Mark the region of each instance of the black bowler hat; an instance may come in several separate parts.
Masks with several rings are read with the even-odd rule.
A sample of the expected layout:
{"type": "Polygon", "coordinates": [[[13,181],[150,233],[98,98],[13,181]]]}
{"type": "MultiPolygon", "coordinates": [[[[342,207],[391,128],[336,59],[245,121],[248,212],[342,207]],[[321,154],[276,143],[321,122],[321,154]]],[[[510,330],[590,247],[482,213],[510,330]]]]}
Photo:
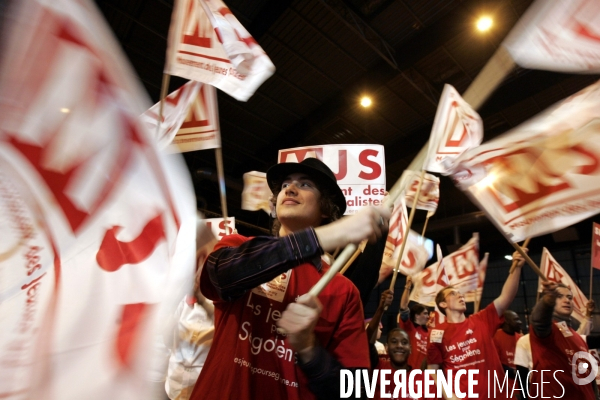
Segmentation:
{"type": "Polygon", "coordinates": [[[278,191],[284,179],[291,174],[296,173],[303,173],[309,176],[321,189],[325,189],[333,195],[333,202],[339,207],[341,214],[344,214],[346,207],[346,202],[344,194],[338,185],[334,174],[329,167],[319,160],[315,158],[307,158],[299,163],[280,163],[273,166],[267,171],[267,182],[272,192],[278,191]]]}

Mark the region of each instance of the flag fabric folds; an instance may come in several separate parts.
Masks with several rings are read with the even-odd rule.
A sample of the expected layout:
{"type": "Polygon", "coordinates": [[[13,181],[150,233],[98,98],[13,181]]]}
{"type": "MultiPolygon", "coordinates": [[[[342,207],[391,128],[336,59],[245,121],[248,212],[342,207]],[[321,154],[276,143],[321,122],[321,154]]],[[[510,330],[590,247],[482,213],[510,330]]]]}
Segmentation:
{"type": "Polygon", "coordinates": [[[165,73],[213,85],[240,101],[247,101],[264,81],[274,73],[275,67],[263,50],[221,0],[176,0],[174,5],[169,35],[165,69],[165,73]]]}
{"type": "MultiPolygon", "coordinates": [[[[221,147],[216,89],[212,86],[193,81],[190,81],[164,99],[162,117],[158,135],[159,147],[164,148],[170,153],[202,150],[221,147]]],[[[152,132],[156,132],[160,105],[160,101],[144,113],[141,118],[152,132]]]]}
{"type": "Polygon", "coordinates": [[[478,146],[483,138],[483,124],[481,118],[451,85],[445,84],[437,109],[430,137],[428,150],[423,169],[432,172],[437,172],[447,175],[457,157],[468,149],[478,146]]]}
{"type": "Polygon", "coordinates": [[[594,0],[549,1],[543,0],[537,0],[526,12],[503,43],[516,63],[526,68],[566,72],[595,73],[600,72],[600,3],[594,0]]]}
{"type": "Polygon", "coordinates": [[[272,194],[266,179],[266,173],[255,171],[251,171],[243,174],[244,187],[242,193],[242,201],[241,208],[245,210],[254,211],[263,210],[271,216],[274,211],[274,207],[270,200],[272,194]]]}
{"type": "Polygon", "coordinates": [[[0,290],[0,397],[11,399],[33,398],[56,399],[126,399],[150,397],[146,380],[158,318],[183,296],[182,288],[191,287],[195,241],[195,197],[185,165],[179,157],[160,154],[154,136],[146,130],[138,117],[150,104],[120,49],[92,1],[83,0],[23,0],[16,3],[1,38],[7,40],[0,69],[0,218],[3,222],[0,244],[2,284],[0,290]]]}
{"type": "MultiPolygon", "coordinates": [[[[416,206],[417,209],[426,210],[428,211],[428,216],[430,217],[434,215],[438,207],[440,195],[439,185],[440,181],[439,178],[431,174],[425,174],[416,206]]],[[[407,189],[407,192],[405,196],[405,202],[408,207],[412,207],[420,180],[420,173],[418,172],[406,170],[405,173],[412,174],[412,180],[407,189]]]]}
{"type": "MultiPolygon", "coordinates": [[[[588,301],[587,297],[583,293],[561,265],[556,260],[546,248],[544,248],[542,254],[540,269],[550,282],[562,283],[569,287],[573,294],[573,310],[572,317],[576,319],[581,323],[586,319],[585,314],[585,308],[588,301]]],[[[542,291],[541,277],[538,282],[538,291],[542,291]]]]}
{"type": "Polygon", "coordinates": [[[597,115],[600,104],[600,83],[596,83],[566,99],[551,109],[517,127],[508,133],[464,153],[457,162],[452,174],[456,184],[469,195],[497,226],[514,242],[552,232],[573,224],[597,213],[600,209],[600,120],[597,115]]]}
{"type": "Polygon", "coordinates": [[[450,280],[445,268],[444,260],[439,244],[436,246],[437,262],[429,266],[415,276],[412,277],[413,283],[413,289],[410,295],[409,300],[431,307],[435,307],[435,296],[440,290],[450,285],[450,280]]]}

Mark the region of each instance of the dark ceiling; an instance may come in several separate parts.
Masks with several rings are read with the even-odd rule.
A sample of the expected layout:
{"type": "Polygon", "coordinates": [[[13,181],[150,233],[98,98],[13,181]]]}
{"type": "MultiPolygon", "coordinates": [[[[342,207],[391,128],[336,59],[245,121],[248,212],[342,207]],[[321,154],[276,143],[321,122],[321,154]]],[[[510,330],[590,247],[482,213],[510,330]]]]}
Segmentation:
{"type": "MultiPolygon", "coordinates": [[[[254,235],[261,232],[240,223],[244,222],[263,228],[270,227],[266,213],[240,210],[243,173],[253,170],[263,171],[276,162],[278,149],[309,145],[345,143],[374,143],[385,145],[388,189],[393,184],[428,139],[440,94],[446,82],[463,94],[530,4],[531,0],[294,0],[230,0],[225,3],[260,44],[276,66],[276,73],[263,84],[247,103],[240,102],[219,91],[218,96],[229,214],[236,217],[239,232],[254,235]],[[493,16],[496,25],[484,35],[475,31],[474,20],[483,13],[493,16]],[[375,104],[366,110],[357,104],[361,94],[370,94],[375,104]]],[[[158,101],[173,0],[96,0],[153,100],[158,101]]],[[[598,75],[572,75],[516,68],[479,110],[484,121],[485,141],[507,131],[551,105],[597,80],[598,75]]],[[[447,178],[442,178],[440,208],[428,225],[428,236],[444,245],[467,241],[473,231],[481,232],[482,250],[506,253],[510,247],[472,204],[447,178]]],[[[195,183],[199,207],[211,216],[222,213],[219,201],[214,151],[199,151],[184,154],[195,183]]],[[[592,224],[588,221],[565,233],[563,242],[548,235],[537,242],[537,246],[570,246],[589,239],[592,224]]],[[[174,76],[171,80],[170,92],[186,82],[174,76]]],[[[417,229],[423,224],[425,212],[418,212],[415,221],[417,229]]]]}

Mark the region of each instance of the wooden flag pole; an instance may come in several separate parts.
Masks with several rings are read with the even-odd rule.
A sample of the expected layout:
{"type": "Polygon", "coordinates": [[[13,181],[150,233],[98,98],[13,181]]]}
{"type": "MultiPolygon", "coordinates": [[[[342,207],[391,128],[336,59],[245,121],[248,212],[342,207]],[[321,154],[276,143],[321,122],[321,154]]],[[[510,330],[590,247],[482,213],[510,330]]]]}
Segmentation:
{"type": "Polygon", "coordinates": [[[429,211],[428,211],[424,225],[422,230],[422,234],[421,235],[423,239],[424,237],[428,223],[430,216],[429,211]]]}
{"type": "Polygon", "coordinates": [[[393,272],[393,274],[389,289],[393,291],[394,289],[400,265],[402,260],[403,253],[405,249],[411,225],[414,218],[415,213],[423,182],[424,178],[425,170],[421,169],[420,179],[409,216],[407,224],[406,232],[404,232],[404,239],[401,245],[398,257],[393,272]]]}
{"type": "Polygon", "coordinates": [[[355,252],[353,253],[351,257],[346,263],[343,267],[340,272],[342,274],[344,274],[346,271],[356,259],[361,252],[361,248],[357,248],[355,252]]]}
{"type": "Polygon", "coordinates": [[[593,273],[593,269],[594,257],[593,259],[594,253],[594,231],[592,231],[592,245],[590,253],[590,284],[589,299],[593,301],[592,294],[592,289],[593,273]]]}
{"type": "MultiPolygon", "coordinates": [[[[505,48],[501,45],[484,67],[464,94],[463,99],[475,109],[479,108],[483,103],[508,74],[513,70],[516,65],[505,48]]],[[[328,271],[309,292],[312,296],[317,296],[341,268],[352,255],[356,249],[356,245],[349,244],[335,261],[328,271]]],[[[407,185],[407,181],[401,177],[390,190],[384,205],[391,208],[401,192],[403,192],[407,185]]],[[[428,150],[428,143],[426,143],[408,167],[407,170],[422,170],[428,150]]]]}
{"type": "Polygon", "coordinates": [[[170,74],[163,73],[161,88],[160,98],[159,103],[159,111],[157,119],[157,123],[156,138],[160,138],[160,127],[162,120],[163,115],[164,99],[166,98],[168,90],[170,79],[170,74]]]}
{"type": "MultiPolygon", "coordinates": [[[[516,268],[516,267],[518,263],[516,260],[513,260],[511,267],[509,271],[509,274],[512,274],[516,268]]],[[[523,248],[527,248],[531,239],[532,238],[527,238],[521,247],[523,248]]]]}
{"type": "MultiPolygon", "coordinates": [[[[226,198],[224,173],[222,152],[222,148],[220,147],[215,148],[215,152],[217,164],[217,168],[219,183],[220,198],[223,217],[225,221],[227,221],[228,217],[226,198]]],[[[227,222],[225,222],[226,227],[227,226],[227,222]]]]}

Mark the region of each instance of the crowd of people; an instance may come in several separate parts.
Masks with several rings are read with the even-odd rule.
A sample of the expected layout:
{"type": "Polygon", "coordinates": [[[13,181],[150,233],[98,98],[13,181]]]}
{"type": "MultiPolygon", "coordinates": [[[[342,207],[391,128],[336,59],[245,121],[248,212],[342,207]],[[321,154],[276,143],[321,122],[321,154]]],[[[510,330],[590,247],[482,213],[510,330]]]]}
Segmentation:
{"type": "MultiPolygon", "coordinates": [[[[462,373],[453,393],[443,393],[443,399],[463,398],[459,393],[473,393],[479,398],[517,399],[538,397],[542,385],[544,396],[574,399],[598,399],[598,391],[594,380],[582,384],[572,376],[573,354],[600,347],[600,338],[589,334],[590,324],[582,324],[578,332],[570,324],[574,305],[570,288],[560,284],[544,282],[544,291],[529,318],[531,328],[528,335],[522,335],[522,322],[517,313],[509,309],[518,291],[520,272],[525,260],[515,251],[516,267],[509,273],[499,296],[485,308],[468,316],[464,293],[449,285],[436,293],[436,312],[421,304],[408,304],[413,281],[407,277],[396,326],[389,327],[384,343],[379,343],[382,317],[395,299],[391,290],[382,292],[378,307],[371,319],[365,320],[363,305],[377,282],[378,268],[384,246],[391,211],[384,206],[362,208],[358,213],[342,218],[347,204],[332,171],[318,159],[309,158],[299,163],[284,163],[273,166],[266,174],[276,212],[273,237],[251,237],[234,234],[220,240],[206,259],[202,256],[194,296],[183,299],[176,312],[167,344],[171,351],[166,384],[166,396],[171,399],[339,399],[341,370],[349,370],[353,376],[360,376],[363,370],[426,371],[447,376],[454,372],[479,370],[475,387],[462,373]],[[351,243],[356,244],[364,240],[370,242],[345,275],[337,274],[317,297],[307,294],[330,266],[325,254],[351,243]],[[430,326],[430,313],[443,313],[446,322],[430,326]],[[507,385],[498,389],[496,378],[507,385]],[[496,389],[492,397],[489,391],[493,385],[496,389]]],[[[392,398],[395,387],[393,383],[381,391],[375,389],[375,398],[392,398]]],[[[590,318],[595,306],[590,300],[585,313],[590,318]]],[[[576,371],[581,377],[590,371],[576,371]]]]}

